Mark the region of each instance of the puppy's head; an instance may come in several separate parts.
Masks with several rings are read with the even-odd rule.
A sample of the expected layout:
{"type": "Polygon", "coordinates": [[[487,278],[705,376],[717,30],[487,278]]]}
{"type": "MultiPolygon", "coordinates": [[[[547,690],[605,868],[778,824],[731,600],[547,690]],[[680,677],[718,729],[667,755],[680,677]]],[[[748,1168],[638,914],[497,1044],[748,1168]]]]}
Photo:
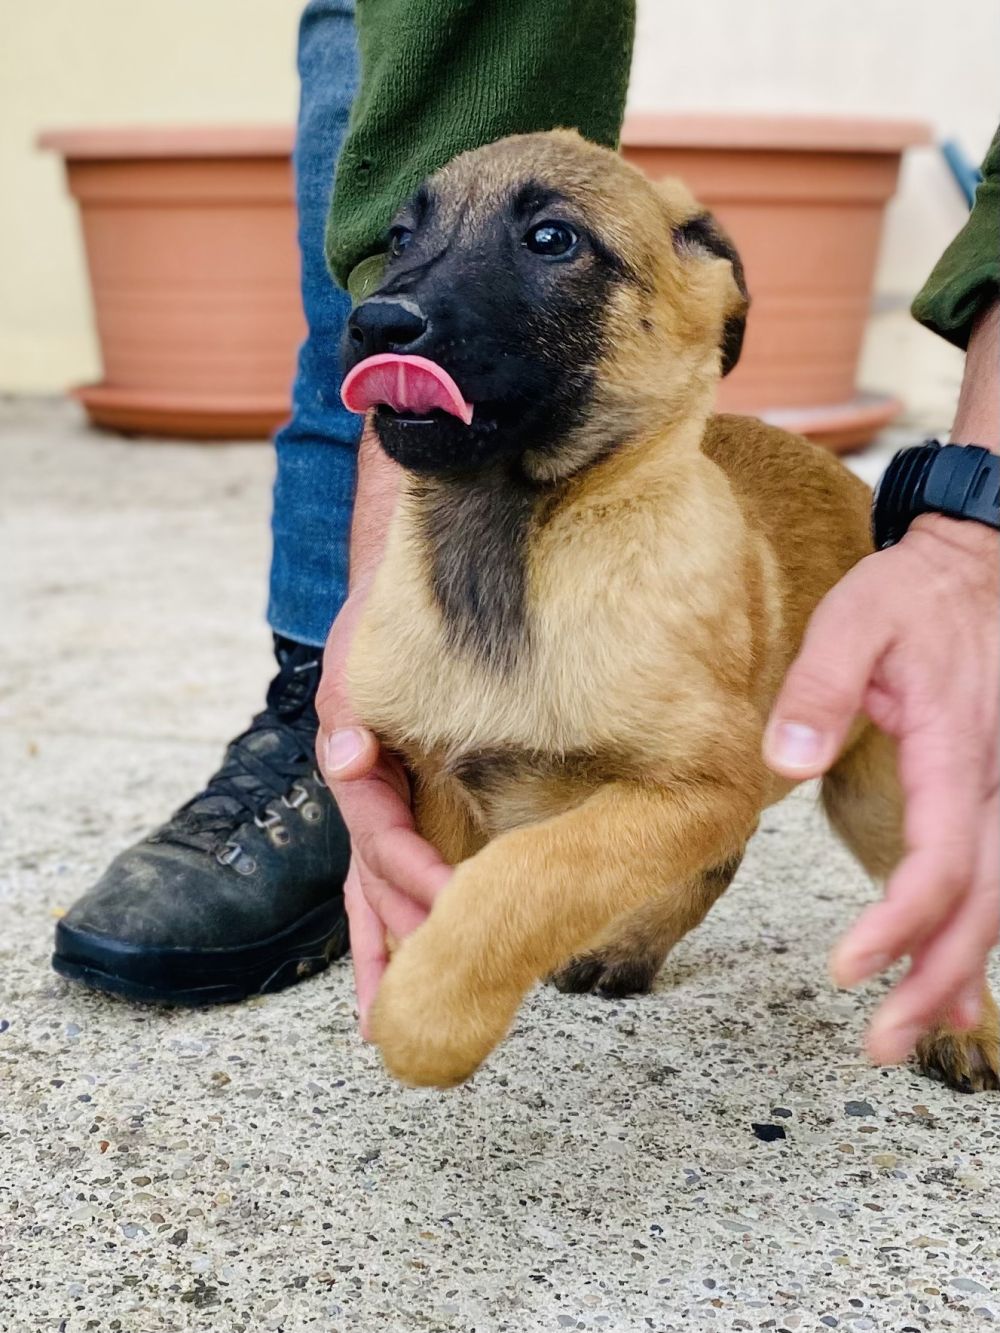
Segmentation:
{"type": "Polygon", "coordinates": [[[468,474],[508,463],[536,482],[564,478],[628,440],[648,434],[705,408],[718,375],[727,373],[738,359],[748,301],[739,257],[713,221],[677,181],[655,187],[617,154],[586,142],[573,131],[511,137],[458,157],[429,179],[398,214],[389,232],[389,258],[380,287],[353,311],[345,337],[345,402],[359,410],[374,405],[376,429],[385,451],[409,470],[437,475],[468,474]]]}

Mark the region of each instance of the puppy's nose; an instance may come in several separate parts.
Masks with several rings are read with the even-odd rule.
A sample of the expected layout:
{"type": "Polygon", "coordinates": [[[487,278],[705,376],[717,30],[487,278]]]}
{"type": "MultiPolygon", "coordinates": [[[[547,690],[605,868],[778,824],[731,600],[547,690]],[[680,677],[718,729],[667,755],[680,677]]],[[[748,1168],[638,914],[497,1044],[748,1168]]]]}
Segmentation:
{"type": "Polygon", "coordinates": [[[356,307],[348,320],[348,334],[353,344],[364,357],[387,352],[403,352],[425,333],[428,323],[417,307],[388,300],[375,298],[356,307]]]}

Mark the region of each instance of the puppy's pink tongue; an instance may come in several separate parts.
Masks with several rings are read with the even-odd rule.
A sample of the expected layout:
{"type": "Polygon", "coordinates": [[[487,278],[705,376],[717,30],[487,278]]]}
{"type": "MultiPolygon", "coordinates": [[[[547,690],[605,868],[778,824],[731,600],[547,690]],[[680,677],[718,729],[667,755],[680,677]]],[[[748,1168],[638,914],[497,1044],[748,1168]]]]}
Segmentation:
{"type": "Polygon", "coordinates": [[[454,380],[444,369],[431,360],[418,356],[386,353],[372,356],[358,363],[344,379],[341,392],[342,401],[349,411],[361,413],[374,406],[384,404],[401,414],[424,416],[437,409],[456,416],[468,426],[473,419],[473,406],[466,401],[454,380]]]}

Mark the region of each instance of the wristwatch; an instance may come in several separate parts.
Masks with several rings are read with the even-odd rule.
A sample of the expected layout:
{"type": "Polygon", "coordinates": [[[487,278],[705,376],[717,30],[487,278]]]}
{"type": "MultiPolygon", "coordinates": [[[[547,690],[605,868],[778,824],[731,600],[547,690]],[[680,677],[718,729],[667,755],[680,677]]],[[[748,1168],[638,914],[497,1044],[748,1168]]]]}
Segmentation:
{"type": "Polygon", "coordinates": [[[952,518],[974,520],[1000,530],[1000,457],[980,445],[943,445],[933,440],[896,453],[877,485],[872,502],[872,533],[876,549],[884,549],[899,542],[915,518],[924,513],[939,513],[952,518]]]}

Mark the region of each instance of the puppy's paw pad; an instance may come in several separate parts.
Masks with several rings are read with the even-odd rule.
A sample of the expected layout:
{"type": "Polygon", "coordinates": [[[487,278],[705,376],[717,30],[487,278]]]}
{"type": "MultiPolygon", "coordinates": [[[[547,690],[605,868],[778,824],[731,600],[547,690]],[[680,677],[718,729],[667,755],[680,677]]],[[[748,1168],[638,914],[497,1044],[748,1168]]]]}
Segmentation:
{"type": "Polygon", "coordinates": [[[921,1041],[917,1048],[917,1059],[923,1073],[962,1093],[1000,1090],[1000,1043],[993,1033],[975,1029],[969,1032],[939,1030],[930,1034],[921,1041]]]}
{"type": "Polygon", "coordinates": [[[658,964],[654,965],[644,959],[614,959],[598,954],[586,954],[572,960],[552,976],[552,981],[561,992],[579,994],[596,992],[608,998],[620,998],[632,995],[649,993],[658,971],[658,964]]]}

